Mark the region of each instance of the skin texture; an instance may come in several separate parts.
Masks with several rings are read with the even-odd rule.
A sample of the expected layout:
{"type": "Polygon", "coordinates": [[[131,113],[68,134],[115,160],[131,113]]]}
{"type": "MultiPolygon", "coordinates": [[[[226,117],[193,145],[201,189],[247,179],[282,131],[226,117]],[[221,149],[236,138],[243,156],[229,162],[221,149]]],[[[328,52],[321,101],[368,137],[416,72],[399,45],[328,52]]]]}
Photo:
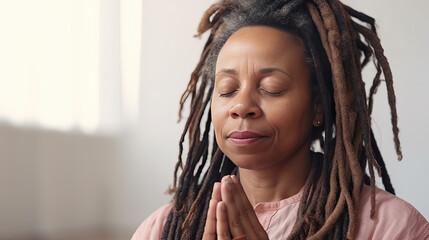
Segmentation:
{"type": "Polygon", "coordinates": [[[290,34],[272,27],[260,26],[251,26],[240,29],[230,37],[221,50],[217,59],[215,84],[211,106],[213,123],[217,142],[220,148],[239,168],[240,181],[234,176],[228,176],[214,186],[203,239],[229,239],[245,234],[247,239],[268,239],[253,210],[253,206],[260,202],[269,202],[278,201],[296,194],[304,184],[310,168],[310,150],[312,128],[319,125],[323,118],[323,110],[320,103],[310,96],[310,69],[304,60],[305,48],[301,40],[290,34]],[[249,132],[258,136],[241,136],[237,138],[233,133],[242,133],[249,132]]]}

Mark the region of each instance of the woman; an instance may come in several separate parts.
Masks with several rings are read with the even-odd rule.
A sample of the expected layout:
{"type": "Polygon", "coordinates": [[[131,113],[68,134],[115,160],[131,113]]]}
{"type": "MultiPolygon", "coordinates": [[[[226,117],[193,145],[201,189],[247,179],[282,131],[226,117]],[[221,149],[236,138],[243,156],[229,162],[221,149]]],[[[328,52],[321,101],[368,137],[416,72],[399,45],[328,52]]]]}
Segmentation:
{"type": "Polygon", "coordinates": [[[335,0],[317,0],[311,1],[223,0],[207,10],[199,26],[199,34],[211,29],[211,33],[203,51],[201,59],[181,100],[181,109],[191,96],[191,112],[180,141],[180,156],[182,155],[185,136],[189,138],[189,147],[186,163],[179,157],[175,172],[173,203],[161,208],[144,221],[132,239],[396,239],[429,239],[429,224],[411,205],[396,197],[371,129],[372,97],[380,83],[381,73],[385,76],[391,110],[394,138],[398,159],[402,158],[399,141],[392,75],[375,30],[373,19],[346,6],[335,0]],[[373,57],[377,72],[367,100],[361,70],[373,57]],[[386,192],[376,188],[374,168],[381,175],[386,192]],[[210,140],[213,127],[215,138],[210,140]],[[358,24],[357,19],[370,27],[358,24]],[[364,172],[368,168],[369,176],[364,172]]]}

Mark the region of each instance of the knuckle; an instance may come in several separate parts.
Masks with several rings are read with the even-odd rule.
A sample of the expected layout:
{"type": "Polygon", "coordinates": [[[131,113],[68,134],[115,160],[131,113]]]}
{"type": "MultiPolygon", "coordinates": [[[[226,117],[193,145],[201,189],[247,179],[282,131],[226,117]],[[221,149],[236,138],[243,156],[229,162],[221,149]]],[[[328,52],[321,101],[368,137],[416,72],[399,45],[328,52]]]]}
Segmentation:
{"type": "Polygon", "coordinates": [[[245,218],[249,217],[249,213],[250,214],[254,211],[253,208],[248,207],[244,207],[239,211],[239,215],[241,218],[245,218]]]}
{"type": "Polygon", "coordinates": [[[237,216],[237,217],[233,219],[231,223],[232,225],[232,227],[236,228],[240,228],[242,225],[241,221],[241,217],[239,216],[237,216]]]}
{"type": "Polygon", "coordinates": [[[229,232],[223,231],[224,232],[220,233],[220,239],[229,239],[230,237],[230,233],[229,232]]]}

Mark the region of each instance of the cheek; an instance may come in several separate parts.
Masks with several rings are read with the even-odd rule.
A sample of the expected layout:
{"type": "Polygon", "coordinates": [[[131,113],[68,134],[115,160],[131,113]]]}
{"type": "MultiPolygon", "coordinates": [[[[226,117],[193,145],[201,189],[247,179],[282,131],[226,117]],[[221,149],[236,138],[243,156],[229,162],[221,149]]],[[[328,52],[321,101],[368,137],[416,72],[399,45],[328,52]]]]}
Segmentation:
{"type": "Polygon", "coordinates": [[[225,113],[222,106],[219,102],[219,101],[215,99],[212,97],[211,109],[211,113],[212,123],[214,128],[216,139],[218,143],[222,140],[222,131],[225,121],[225,113]]]}
{"type": "Polygon", "coordinates": [[[270,104],[265,107],[265,115],[268,121],[272,126],[275,131],[282,137],[296,135],[302,135],[303,138],[309,135],[312,128],[312,123],[313,119],[311,109],[309,104],[304,100],[304,105],[302,102],[292,101],[279,102],[278,104],[270,104]]]}

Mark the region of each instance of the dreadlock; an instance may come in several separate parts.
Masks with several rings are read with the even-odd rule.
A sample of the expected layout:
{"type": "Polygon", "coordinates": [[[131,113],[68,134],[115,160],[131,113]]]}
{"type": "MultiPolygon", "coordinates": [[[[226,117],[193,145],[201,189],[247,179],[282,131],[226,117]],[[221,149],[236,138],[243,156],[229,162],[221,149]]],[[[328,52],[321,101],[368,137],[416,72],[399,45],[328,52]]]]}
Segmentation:
{"type": "Polygon", "coordinates": [[[312,169],[304,186],[304,194],[299,206],[297,220],[288,239],[353,239],[356,231],[357,213],[363,182],[371,186],[371,219],[375,213],[375,169],[381,177],[386,190],[394,194],[393,188],[371,128],[371,114],[373,106],[373,97],[381,82],[380,76],[384,75],[387,88],[395,146],[399,161],[402,157],[398,135],[396,102],[391,71],[376,32],[374,19],[343,4],[336,0],[222,0],[213,5],[205,12],[198,28],[198,36],[209,30],[210,34],[202,52],[200,60],[192,74],[187,88],[180,100],[179,118],[188,99],[190,99],[190,113],[179,143],[179,159],[176,165],[173,185],[170,192],[174,194],[172,209],[165,224],[162,239],[202,239],[211,194],[214,183],[220,180],[223,176],[236,173],[237,167],[219,148],[214,138],[211,139],[211,126],[210,101],[213,90],[215,65],[219,51],[231,35],[243,26],[261,25],[273,27],[288,32],[301,38],[306,46],[308,62],[311,68],[311,93],[320,95],[324,108],[324,120],[322,125],[313,129],[313,139],[319,141],[324,154],[312,154],[313,162],[312,169]],[[367,98],[364,82],[361,75],[362,70],[372,58],[377,71],[367,98]],[[184,151],[183,146],[186,136],[189,140],[189,148],[185,162],[182,158],[184,151]]]}

